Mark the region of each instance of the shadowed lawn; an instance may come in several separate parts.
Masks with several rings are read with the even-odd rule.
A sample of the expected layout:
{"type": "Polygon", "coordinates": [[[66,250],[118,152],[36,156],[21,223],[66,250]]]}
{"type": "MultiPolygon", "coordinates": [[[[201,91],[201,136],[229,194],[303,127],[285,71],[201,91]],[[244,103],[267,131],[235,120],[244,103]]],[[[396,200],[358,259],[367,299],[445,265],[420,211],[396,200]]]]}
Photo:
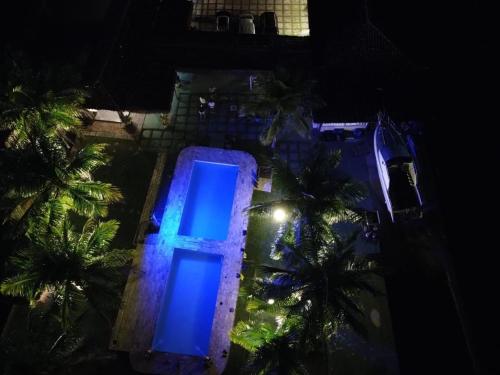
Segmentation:
{"type": "MultiPolygon", "coordinates": [[[[250,288],[256,273],[255,264],[259,264],[263,261],[269,263],[268,259],[271,248],[276,239],[278,229],[280,225],[275,222],[271,217],[261,217],[254,215],[250,215],[247,233],[247,237],[244,262],[242,272],[242,280],[240,284],[240,288],[250,288]]],[[[248,354],[240,345],[231,344],[229,360],[224,373],[228,375],[240,373],[243,365],[245,364],[248,354]]],[[[235,318],[235,325],[238,321],[248,319],[249,314],[246,310],[246,303],[241,297],[238,301],[235,318]]],[[[252,204],[264,201],[272,198],[272,194],[254,190],[252,204]]]]}
{"type": "Polygon", "coordinates": [[[114,240],[113,245],[118,248],[132,248],[132,244],[137,228],[156,160],[156,153],[148,152],[139,149],[135,142],[97,138],[88,138],[85,143],[108,143],[107,153],[112,157],[110,165],[99,169],[95,173],[95,179],[105,181],[111,183],[119,188],[122,192],[124,197],[124,201],[110,206],[109,211],[109,218],[116,219],[121,223],[118,233],[114,240]]]}

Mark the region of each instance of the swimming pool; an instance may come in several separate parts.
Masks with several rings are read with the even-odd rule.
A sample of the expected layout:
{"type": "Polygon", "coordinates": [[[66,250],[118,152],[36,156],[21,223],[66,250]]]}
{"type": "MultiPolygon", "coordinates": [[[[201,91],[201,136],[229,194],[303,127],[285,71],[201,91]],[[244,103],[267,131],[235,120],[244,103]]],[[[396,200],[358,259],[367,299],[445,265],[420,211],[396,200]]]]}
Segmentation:
{"type": "Polygon", "coordinates": [[[200,161],[194,161],[193,165],[186,199],[183,210],[178,234],[181,235],[216,240],[226,240],[230,221],[234,197],[236,183],[239,167],[235,165],[200,161]]]}
{"type": "Polygon", "coordinates": [[[173,255],[170,274],[168,278],[167,287],[163,300],[153,342],[153,350],[187,355],[204,356],[208,354],[212,326],[217,300],[223,256],[219,254],[213,254],[175,248],[173,255]]]}
{"type": "Polygon", "coordinates": [[[159,189],[168,189],[168,196],[163,193],[156,203],[165,207],[154,212],[163,212],[158,233],[148,234],[142,244],[137,266],[129,277],[113,332],[110,347],[114,350],[129,351],[133,369],[142,373],[205,373],[206,358],[210,357],[214,374],[222,374],[226,366],[231,345],[229,334],[234,324],[235,316],[248,221],[248,210],[254,188],[257,165],[253,156],[241,151],[194,146],[183,149],[178,156],[173,173],[167,168],[163,173],[164,182],[159,189]],[[152,356],[142,355],[151,350],[152,356]]]}

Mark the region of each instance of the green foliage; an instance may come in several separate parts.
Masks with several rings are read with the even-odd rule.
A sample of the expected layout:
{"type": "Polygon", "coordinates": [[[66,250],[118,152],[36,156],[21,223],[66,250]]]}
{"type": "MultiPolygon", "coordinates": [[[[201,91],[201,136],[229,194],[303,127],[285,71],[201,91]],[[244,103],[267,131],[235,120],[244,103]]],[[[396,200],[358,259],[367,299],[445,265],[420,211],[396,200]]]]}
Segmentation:
{"type": "Polygon", "coordinates": [[[251,353],[247,369],[250,374],[289,373],[304,374],[321,370],[326,373],[330,372],[329,358],[333,349],[330,345],[340,327],[349,326],[362,336],[367,333],[363,323],[364,311],[359,302],[359,295],[365,291],[375,295],[381,295],[371,284],[372,276],[375,272],[366,259],[355,254],[354,247],[356,233],[348,238],[343,238],[321,227],[308,223],[303,226],[300,239],[293,235],[293,229],[282,236],[276,245],[276,250],[280,255],[280,262],[276,265],[260,264],[259,269],[261,274],[251,292],[246,289],[242,298],[246,299],[246,308],[250,316],[246,321],[240,321],[231,333],[231,340],[251,353]]]}
{"type": "Polygon", "coordinates": [[[245,348],[250,354],[247,370],[253,374],[277,373],[281,374],[330,373],[331,369],[329,363],[332,350],[331,343],[339,328],[347,324],[360,334],[366,333],[362,320],[364,312],[358,298],[363,291],[379,294],[369,282],[373,271],[366,260],[355,255],[354,244],[356,233],[346,239],[332,231],[332,224],[343,221],[358,221],[356,205],[365,197],[365,190],[361,185],[339,175],[336,170],[341,160],[340,151],[328,151],[318,148],[298,174],[292,171],[285,162],[276,157],[270,161],[273,171],[273,192],[249,208],[253,214],[267,216],[276,208],[281,208],[288,212],[288,222],[279,230],[277,242],[273,244],[273,261],[268,264],[263,259],[256,269],[258,274],[251,292],[245,291],[245,303],[249,318],[237,324],[231,335],[231,340],[245,348]]]}
{"type": "Polygon", "coordinates": [[[24,60],[20,57],[18,61],[12,60],[9,75],[5,82],[1,82],[4,89],[0,97],[0,129],[10,131],[0,163],[0,173],[2,185],[0,189],[2,223],[9,221],[25,224],[28,218],[38,216],[42,210],[53,210],[53,214],[57,216],[67,211],[72,211],[87,217],[106,216],[108,205],[122,198],[120,191],[110,184],[93,180],[92,173],[97,169],[110,161],[104,151],[105,145],[91,145],[81,148],[75,147],[75,140],[80,122],[81,109],[86,95],[81,89],[67,89],[71,72],[64,68],[57,72],[52,68],[28,69],[18,62],[24,60]]]}
{"type": "Polygon", "coordinates": [[[263,375],[271,374],[282,375],[306,375],[310,373],[304,361],[304,357],[303,352],[295,333],[289,333],[273,337],[273,338],[261,346],[251,354],[248,362],[244,369],[245,373],[263,375]]]}
{"type": "Polygon", "coordinates": [[[83,93],[77,90],[73,90],[58,94],[49,91],[41,97],[36,98],[26,89],[21,86],[15,86],[9,94],[7,103],[3,103],[3,107],[9,108],[3,110],[0,115],[0,129],[5,130],[10,130],[10,134],[5,144],[11,148],[25,148],[30,143],[34,143],[38,135],[43,134],[52,138],[59,138],[70,146],[69,133],[76,132],[81,123],[80,116],[80,107],[84,101],[84,97],[83,93]]]}
{"type": "Polygon", "coordinates": [[[300,242],[282,239],[279,244],[280,251],[284,253],[282,269],[263,267],[268,276],[262,283],[260,293],[263,299],[270,298],[287,301],[289,311],[292,315],[305,317],[312,329],[308,336],[312,337],[323,332],[329,337],[335,333],[338,325],[347,324],[363,335],[365,330],[360,322],[363,312],[356,300],[361,291],[367,291],[376,295],[380,293],[372,287],[369,281],[369,277],[373,272],[366,259],[355,255],[353,246],[356,236],[346,239],[341,239],[337,237],[334,241],[326,239],[312,230],[304,235],[300,242]]]}
{"type": "Polygon", "coordinates": [[[356,221],[359,217],[355,212],[356,205],[365,197],[365,189],[361,185],[343,177],[338,176],[335,172],[335,168],[339,165],[341,157],[340,151],[326,151],[319,148],[307,162],[300,173],[294,173],[287,164],[276,156],[272,159],[271,163],[273,170],[273,189],[279,197],[275,199],[270,200],[253,205],[250,210],[258,214],[268,214],[278,207],[285,209],[289,214],[289,221],[314,222],[316,226],[324,227],[326,233],[333,223],[341,221],[356,221]]]}
{"type": "Polygon", "coordinates": [[[43,135],[52,139],[56,138],[64,142],[67,147],[72,146],[71,134],[76,134],[81,123],[81,108],[87,96],[85,92],[79,89],[67,88],[70,83],[68,77],[71,73],[66,69],[57,72],[52,68],[47,68],[36,71],[25,67],[21,68],[19,64],[13,62],[9,75],[9,79],[4,85],[0,99],[0,129],[10,131],[6,144],[8,148],[26,148],[31,144],[35,144],[38,137],[43,135]]]}
{"type": "Polygon", "coordinates": [[[248,111],[252,113],[260,115],[267,119],[270,118],[270,124],[267,129],[261,136],[261,143],[264,145],[270,145],[279,135],[285,128],[292,129],[305,138],[309,138],[310,134],[312,119],[311,112],[312,109],[323,105],[323,101],[318,96],[314,94],[313,89],[315,82],[306,78],[302,71],[289,71],[282,69],[277,69],[273,74],[269,75],[260,74],[257,79],[258,84],[255,91],[259,96],[259,100],[248,104],[248,111]]]}
{"type": "Polygon", "coordinates": [[[0,78],[0,129],[9,131],[5,149],[0,147],[0,213],[3,227],[9,235],[10,244],[8,250],[12,254],[3,268],[7,275],[0,284],[0,293],[27,299],[30,308],[27,320],[14,314],[14,318],[28,324],[15,325],[13,334],[0,339],[0,371],[5,374],[70,374],[72,369],[86,363],[106,360],[114,358],[101,343],[103,333],[111,327],[109,318],[118,305],[120,290],[124,281],[123,268],[131,260],[131,251],[110,248],[119,226],[116,220],[101,222],[95,218],[107,216],[109,204],[123,199],[120,190],[108,183],[94,180],[93,175],[97,169],[109,163],[104,144],[93,144],[82,147],[78,146],[78,131],[81,121],[81,108],[87,95],[83,90],[66,88],[79,86],[69,80],[76,77],[71,70],[39,67],[35,70],[24,68],[21,58],[5,68],[6,75],[0,78]],[[71,220],[77,219],[73,212],[89,218],[80,231],[74,229],[71,220]]]}
{"type": "Polygon", "coordinates": [[[266,322],[244,321],[239,321],[230,333],[230,338],[232,342],[241,346],[246,350],[250,352],[255,352],[258,348],[267,343],[277,336],[275,328],[272,324],[266,322]]]}
{"type": "Polygon", "coordinates": [[[18,222],[37,215],[43,210],[50,210],[55,215],[60,215],[65,212],[72,211],[87,217],[106,216],[109,204],[121,200],[122,196],[119,190],[111,184],[93,180],[92,173],[99,167],[109,163],[109,158],[105,153],[105,144],[94,144],[88,145],[70,154],[57,142],[46,137],[39,137],[36,147],[24,150],[6,150],[5,153],[10,154],[8,158],[18,160],[15,164],[0,164],[0,168],[5,175],[10,176],[6,182],[5,191],[2,198],[5,209],[3,223],[9,220],[18,222]]]}
{"type": "Polygon", "coordinates": [[[59,317],[65,330],[89,308],[95,309],[104,317],[118,300],[119,296],[120,270],[131,258],[131,252],[127,250],[109,249],[110,244],[118,229],[118,222],[112,220],[101,222],[89,219],[81,232],[76,232],[66,217],[51,222],[50,211],[44,211],[44,214],[31,222],[27,234],[30,241],[28,246],[20,250],[9,259],[13,275],[0,282],[0,292],[7,295],[25,297],[33,307],[44,303],[44,293],[50,296],[49,300],[54,302],[52,308],[59,317]]]}

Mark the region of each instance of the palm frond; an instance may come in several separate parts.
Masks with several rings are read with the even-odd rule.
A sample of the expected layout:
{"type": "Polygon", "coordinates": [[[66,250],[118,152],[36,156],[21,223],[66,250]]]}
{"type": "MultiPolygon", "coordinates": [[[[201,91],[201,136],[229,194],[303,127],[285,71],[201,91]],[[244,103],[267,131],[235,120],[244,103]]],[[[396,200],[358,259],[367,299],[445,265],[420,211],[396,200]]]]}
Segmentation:
{"type": "Polygon", "coordinates": [[[103,255],[98,261],[107,269],[112,268],[116,268],[121,267],[127,264],[132,258],[133,253],[134,249],[115,249],[108,252],[103,255]]]}
{"type": "Polygon", "coordinates": [[[273,184],[282,193],[288,196],[295,196],[299,195],[302,189],[301,188],[300,183],[296,175],[291,170],[286,162],[275,155],[271,161],[273,184]]]}
{"type": "Polygon", "coordinates": [[[290,127],[294,128],[299,135],[304,138],[308,139],[310,138],[311,124],[311,120],[306,118],[302,115],[298,109],[296,109],[290,116],[289,122],[290,120],[291,122],[290,127]]]}
{"type": "Polygon", "coordinates": [[[267,374],[288,375],[305,375],[310,374],[302,360],[301,352],[298,349],[298,343],[294,334],[288,333],[289,334],[278,335],[258,348],[255,352],[251,353],[249,360],[244,369],[246,373],[263,375],[267,374]]]}
{"type": "Polygon", "coordinates": [[[120,201],[123,197],[119,189],[111,184],[97,181],[72,181],[65,196],[71,199],[71,209],[80,214],[87,217],[93,217],[98,216],[103,217],[107,215],[109,204],[120,201]]]}
{"type": "Polygon", "coordinates": [[[78,175],[86,175],[92,172],[97,168],[105,165],[109,162],[110,158],[105,152],[107,144],[89,144],[80,149],[76,155],[74,159],[68,167],[68,173],[78,175]]]}
{"type": "Polygon", "coordinates": [[[276,329],[271,324],[263,322],[251,322],[239,321],[235,326],[230,333],[230,341],[241,346],[246,350],[250,352],[255,352],[256,350],[267,342],[271,341],[276,335],[276,329]]]}
{"type": "Polygon", "coordinates": [[[90,219],[85,225],[84,229],[84,233],[89,233],[85,244],[85,248],[93,252],[97,255],[99,255],[103,252],[107,251],[108,246],[115,236],[118,230],[119,226],[119,222],[116,220],[111,220],[103,222],[97,222],[90,219]]]}
{"type": "Polygon", "coordinates": [[[29,300],[33,299],[39,290],[38,286],[39,276],[35,274],[29,273],[20,273],[20,274],[4,279],[0,284],[0,293],[5,295],[23,297],[29,300]]]}
{"type": "Polygon", "coordinates": [[[260,136],[261,143],[265,146],[271,145],[280,131],[282,130],[285,124],[285,118],[279,110],[272,118],[270,123],[267,128],[260,136]]]}

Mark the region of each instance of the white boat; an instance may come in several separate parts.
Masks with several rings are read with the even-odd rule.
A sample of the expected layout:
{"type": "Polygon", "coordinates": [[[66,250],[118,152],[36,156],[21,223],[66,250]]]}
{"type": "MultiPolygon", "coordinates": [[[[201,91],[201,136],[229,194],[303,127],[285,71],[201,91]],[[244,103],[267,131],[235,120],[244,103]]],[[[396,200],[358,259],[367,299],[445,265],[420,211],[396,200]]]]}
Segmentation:
{"type": "Polygon", "coordinates": [[[376,128],[374,134],[374,148],[378,173],[381,186],[385,201],[386,206],[393,222],[399,222],[422,217],[422,201],[421,194],[418,187],[417,172],[415,167],[415,163],[402,136],[396,128],[394,123],[384,114],[379,114],[376,128]]]}

